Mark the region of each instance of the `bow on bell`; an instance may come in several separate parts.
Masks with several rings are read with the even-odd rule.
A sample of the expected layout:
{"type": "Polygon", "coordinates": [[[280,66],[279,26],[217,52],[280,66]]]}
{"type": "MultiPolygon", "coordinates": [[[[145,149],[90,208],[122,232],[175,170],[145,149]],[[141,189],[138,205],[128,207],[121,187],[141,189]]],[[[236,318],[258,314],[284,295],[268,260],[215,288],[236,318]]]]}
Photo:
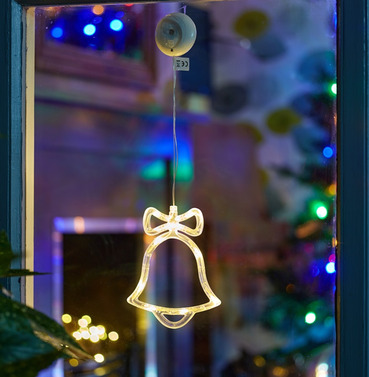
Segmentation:
{"type": "Polygon", "coordinates": [[[153,236],[166,232],[174,233],[179,232],[186,234],[193,237],[198,236],[202,233],[204,225],[204,221],[202,213],[199,209],[193,208],[183,214],[178,215],[178,211],[177,206],[170,206],[170,210],[169,215],[164,214],[155,208],[151,207],[147,208],[144,214],[143,219],[143,227],[146,234],[153,236]],[[191,228],[187,226],[180,223],[189,219],[195,216],[196,222],[195,228],[191,228]],[[150,223],[153,216],[165,222],[164,224],[152,228],[150,223]]]}

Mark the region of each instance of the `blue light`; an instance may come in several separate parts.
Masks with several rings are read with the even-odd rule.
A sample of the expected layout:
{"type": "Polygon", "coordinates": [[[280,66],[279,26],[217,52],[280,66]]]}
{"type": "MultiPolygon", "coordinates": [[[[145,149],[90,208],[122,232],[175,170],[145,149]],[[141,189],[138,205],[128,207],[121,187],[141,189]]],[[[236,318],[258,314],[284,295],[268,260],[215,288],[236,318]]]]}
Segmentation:
{"type": "Polygon", "coordinates": [[[123,29],[123,25],[124,26],[122,21],[118,19],[115,19],[110,22],[110,28],[115,31],[119,31],[123,29]]]}
{"type": "Polygon", "coordinates": [[[51,31],[52,38],[53,37],[57,39],[61,38],[63,35],[63,29],[59,27],[54,27],[51,31]]]}
{"type": "Polygon", "coordinates": [[[87,24],[84,28],[83,30],[84,34],[88,36],[92,36],[96,31],[96,27],[92,24],[87,24]]]}
{"type": "Polygon", "coordinates": [[[335,263],[331,262],[329,262],[326,266],[325,268],[327,272],[327,273],[332,274],[336,272],[335,267],[335,263]]]}
{"type": "Polygon", "coordinates": [[[325,147],[323,150],[323,155],[327,158],[331,158],[333,155],[333,149],[330,147],[325,147]]]}

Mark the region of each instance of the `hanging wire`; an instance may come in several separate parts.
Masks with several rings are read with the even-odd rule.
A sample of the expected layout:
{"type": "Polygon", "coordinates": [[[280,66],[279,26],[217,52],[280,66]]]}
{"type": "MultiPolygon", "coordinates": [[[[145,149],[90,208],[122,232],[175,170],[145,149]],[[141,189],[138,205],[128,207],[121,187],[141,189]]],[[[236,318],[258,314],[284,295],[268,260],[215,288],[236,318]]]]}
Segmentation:
{"type": "Polygon", "coordinates": [[[178,167],[178,148],[176,132],[176,76],[175,57],[173,57],[173,174],[172,195],[172,205],[175,206],[175,189],[176,179],[178,167]]]}

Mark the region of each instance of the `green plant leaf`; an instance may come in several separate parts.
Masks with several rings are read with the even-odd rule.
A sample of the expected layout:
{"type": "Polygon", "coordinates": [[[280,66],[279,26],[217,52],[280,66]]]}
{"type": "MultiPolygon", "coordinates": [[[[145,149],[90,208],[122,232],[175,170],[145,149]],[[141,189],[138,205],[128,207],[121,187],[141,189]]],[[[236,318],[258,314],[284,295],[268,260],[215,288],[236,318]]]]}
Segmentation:
{"type": "Polygon", "coordinates": [[[3,274],[4,275],[0,274],[0,278],[7,277],[16,277],[27,276],[44,275],[48,273],[42,273],[29,271],[28,269],[10,269],[3,274]]]}
{"type": "Polygon", "coordinates": [[[61,357],[72,357],[80,359],[87,359],[91,358],[75,341],[72,337],[68,335],[63,327],[53,320],[42,313],[28,307],[3,296],[0,296],[0,369],[4,374],[1,375],[12,377],[19,376],[36,376],[37,372],[51,364],[53,361],[61,357]]]}

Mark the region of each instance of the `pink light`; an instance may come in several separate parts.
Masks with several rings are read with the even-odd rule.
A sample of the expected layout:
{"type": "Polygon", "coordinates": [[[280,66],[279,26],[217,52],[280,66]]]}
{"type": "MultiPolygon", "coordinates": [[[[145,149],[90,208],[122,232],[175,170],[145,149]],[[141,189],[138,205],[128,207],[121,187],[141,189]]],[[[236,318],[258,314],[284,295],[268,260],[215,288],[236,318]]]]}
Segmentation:
{"type": "Polygon", "coordinates": [[[328,259],[330,263],[335,263],[336,259],[336,258],[335,254],[331,254],[328,259]]]}

